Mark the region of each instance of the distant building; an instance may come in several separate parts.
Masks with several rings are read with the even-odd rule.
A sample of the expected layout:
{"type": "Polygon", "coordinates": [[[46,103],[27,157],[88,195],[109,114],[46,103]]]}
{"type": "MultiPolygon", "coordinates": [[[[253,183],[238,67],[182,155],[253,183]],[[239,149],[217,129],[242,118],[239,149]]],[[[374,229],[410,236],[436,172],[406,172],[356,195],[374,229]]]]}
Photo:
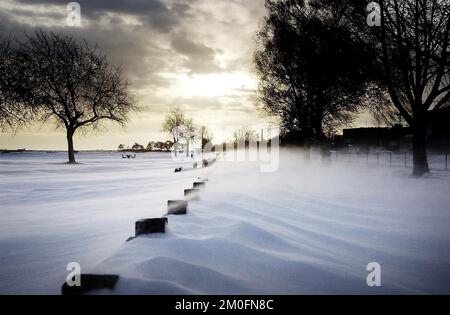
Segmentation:
{"type": "Polygon", "coordinates": [[[367,149],[371,148],[382,147],[391,150],[398,150],[408,148],[411,144],[411,133],[410,128],[397,125],[396,126],[383,128],[365,128],[343,129],[343,145],[367,149]]]}
{"type": "MultiPolygon", "coordinates": [[[[365,149],[380,147],[391,150],[404,150],[412,148],[412,135],[411,128],[398,125],[393,127],[375,128],[364,128],[344,129],[342,143],[347,146],[365,149]]],[[[450,151],[450,106],[431,113],[431,123],[428,132],[428,149],[438,151],[450,151]]]]}
{"type": "Polygon", "coordinates": [[[434,112],[431,117],[432,124],[428,141],[428,145],[430,149],[443,152],[444,151],[450,151],[450,106],[446,107],[434,112]]]}

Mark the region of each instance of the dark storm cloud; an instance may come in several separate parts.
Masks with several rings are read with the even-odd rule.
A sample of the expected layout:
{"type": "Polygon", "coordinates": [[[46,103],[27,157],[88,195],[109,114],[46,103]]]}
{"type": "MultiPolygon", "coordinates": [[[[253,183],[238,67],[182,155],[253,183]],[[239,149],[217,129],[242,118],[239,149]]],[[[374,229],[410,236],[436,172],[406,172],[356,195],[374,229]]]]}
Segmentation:
{"type": "MultiPolygon", "coordinates": [[[[20,3],[32,5],[22,7],[15,2],[14,6],[0,13],[0,36],[12,35],[20,39],[24,31],[32,32],[35,27],[46,30],[68,34],[77,38],[83,38],[92,44],[97,43],[101,51],[106,54],[112,63],[123,67],[124,73],[136,89],[147,88],[155,89],[167,86],[169,82],[157,73],[170,70],[174,59],[170,52],[160,46],[160,35],[177,23],[175,17],[170,17],[169,9],[159,1],[152,0],[148,1],[79,1],[82,9],[82,21],[88,21],[83,28],[70,28],[65,25],[66,7],[68,1],[46,0],[19,0],[20,3]],[[105,15],[111,12],[126,14],[136,14],[140,18],[144,19],[149,23],[142,26],[127,25],[122,15],[108,16],[107,25],[92,16],[101,14],[105,15]],[[52,10],[38,10],[49,4],[61,4],[61,10],[56,12],[52,10]],[[49,21],[54,21],[49,26],[44,23],[35,25],[36,18],[45,18],[49,21]],[[152,27],[153,24],[158,24],[158,27],[152,27]],[[26,23],[27,19],[34,22],[26,23]],[[150,13],[143,17],[145,12],[150,13]]],[[[177,10],[182,13],[189,9],[178,4],[177,10]]]]}
{"type": "MultiPolygon", "coordinates": [[[[123,25],[117,21],[115,23],[111,23],[108,28],[99,29],[95,24],[91,26],[87,29],[69,28],[63,25],[47,27],[40,26],[39,28],[45,30],[64,33],[76,38],[85,39],[93,45],[94,43],[98,44],[99,50],[106,55],[112,64],[121,65],[125,75],[133,84],[133,88],[140,88],[162,86],[169,84],[161,78],[158,78],[156,72],[170,69],[170,63],[171,59],[166,55],[162,53],[163,49],[147,35],[150,33],[142,29],[138,30],[132,27],[123,25]]],[[[32,33],[34,28],[29,25],[18,22],[9,15],[0,13],[0,36],[8,36],[12,35],[20,40],[24,36],[24,32],[32,33]]]]}
{"type": "MultiPolygon", "coordinates": [[[[48,27],[41,19],[52,21],[51,30],[76,33],[99,44],[113,60],[125,63],[138,79],[147,79],[155,70],[166,71],[170,63],[176,71],[192,74],[204,74],[240,70],[243,64],[249,65],[251,53],[245,52],[245,57],[239,56],[234,60],[229,60],[227,65],[218,66],[217,58],[223,51],[209,42],[214,36],[215,24],[221,24],[225,30],[234,33],[243,27],[243,21],[234,14],[224,11],[220,5],[225,3],[232,6],[237,6],[249,11],[249,17],[257,16],[262,4],[262,0],[242,1],[217,1],[212,5],[206,1],[194,0],[79,0],[82,16],[83,29],[79,32],[69,30],[65,25],[66,5],[71,0],[16,0],[7,8],[6,18],[0,19],[0,24],[8,24],[3,31],[14,32],[33,25],[40,27],[48,27]],[[208,34],[202,36],[197,34],[200,28],[203,32],[208,34]],[[133,20],[130,26],[130,16],[133,20]]],[[[244,52],[246,48],[239,41],[239,36],[231,35],[237,39],[236,43],[244,52]]],[[[165,81],[160,79],[158,83],[165,81]]]]}
{"type": "Polygon", "coordinates": [[[112,64],[121,65],[125,75],[144,106],[149,105],[153,113],[166,112],[168,107],[183,104],[190,110],[215,110],[234,111],[239,114],[249,110],[248,94],[252,94],[251,90],[235,91],[238,95],[228,95],[228,98],[204,97],[185,98],[173,90],[178,75],[209,74],[248,70],[251,64],[251,53],[250,48],[251,36],[249,29],[256,28],[258,18],[263,7],[262,0],[215,0],[209,1],[195,0],[77,0],[81,7],[82,21],[82,28],[71,28],[66,26],[66,7],[70,0],[0,0],[0,35],[12,34],[20,38],[24,30],[31,31],[36,28],[68,34],[77,38],[84,38],[92,44],[97,43],[101,51],[107,55],[112,64]],[[218,58],[231,51],[225,62],[219,65],[218,58]],[[223,6],[232,6],[236,11],[227,11],[223,6]]]}
{"type": "MultiPolygon", "coordinates": [[[[164,139],[163,135],[152,139],[161,129],[161,121],[171,107],[181,107],[189,116],[202,121],[213,129],[231,126],[252,125],[258,116],[252,104],[253,87],[246,78],[251,75],[254,36],[259,20],[264,14],[264,0],[74,0],[81,4],[81,27],[70,27],[66,26],[67,4],[73,0],[0,0],[0,36],[11,35],[17,38],[23,38],[25,29],[30,34],[36,29],[64,33],[78,39],[84,38],[91,44],[97,44],[100,51],[106,55],[111,64],[122,66],[124,76],[131,84],[132,91],[140,105],[147,108],[138,118],[133,117],[126,133],[122,135],[122,142],[132,143],[147,136],[146,140],[164,139]],[[221,85],[225,86],[212,93],[208,90],[221,85]]],[[[118,147],[117,139],[113,137],[93,138],[83,138],[82,144],[87,148],[118,147]]],[[[42,141],[39,135],[21,138],[20,133],[14,141],[23,141],[23,147],[32,147],[42,141]]],[[[117,127],[111,126],[110,131],[114,133],[117,127]]],[[[38,125],[35,132],[43,132],[38,125]]]]}
{"type": "MultiPolygon", "coordinates": [[[[218,51],[203,44],[190,40],[186,34],[177,35],[180,31],[185,33],[186,29],[183,24],[186,19],[196,19],[192,7],[196,0],[176,0],[163,2],[162,0],[133,0],[129,1],[117,0],[77,0],[81,7],[82,21],[84,28],[79,32],[70,30],[65,25],[66,6],[69,1],[65,0],[20,0],[15,2],[14,6],[7,11],[6,17],[2,19],[8,26],[3,31],[7,28],[9,33],[16,33],[27,25],[21,25],[12,21],[28,19],[35,21],[46,17],[50,21],[60,21],[59,25],[51,25],[51,30],[56,31],[74,33],[99,44],[113,60],[126,65],[127,72],[133,72],[136,81],[149,79],[152,75],[156,85],[166,81],[154,74],[156,70],[165,71],[169,63],[182,72],[203,74],[207,73],[218,72],[222,70],[215,62],[215,56],[218,51]],[[57,12],[37,10],[37,8],[44,8],[50,5],[58,5],[61,9],[57,12]],[[128,26],[125,19],[130,16],[140,22],[138,25],[128,26]],[[169,44],[170,50],[158,48],[165,41],[169,44]],[[166,38],[160,38],[162,34],[166,38]]],[[[40,28],[46,28],[43,23],[40,28]]]]}
{"type": "Polygon", "coordinates": [[[220,72],[223,70],[215,63],[215,56],[217,51],[203,44],[199,43],[190,40],[185,36],[177,35],[172,38],[171,45],[172,49],[176,52],[184,57],[183,65],[187,70],[188,68],[190,73],[201,73],[220,72]]]}
{"type": "MultiPolygon", "coordinates": [[[[94,19],[107,13],[111,13],[133,15],[137,17],[144,23],[160,31],[166,32],[172,30],[178,23],[180,18],[187,13],[190,7],[189,2],[176,2],[171,8],[161,0],[97,0],[77,0],[81,7],[83,16],[94,19]]],[[[20,3],[36,6],[43,5],[58,5],[65,6],[71,1],[63,0],[19,0],[20,3]]]]}
{"type": "MultiPolygon", "coordinates": [[[[167,11],[167,6],[160,0],[79,0],[75,1],[78,2],[82,8],[88,11],[105,11],[129,14],[141,14],[152,11],[163,12],[167,11]]],[[[66,5],[71,1],[63,0],[16,0],[16,2],[21,3],[33,5],[51,4],[66,5]]]]}
{"type": "Polygon", "coordinates": [[[186,38],[186,36],[180,36],[176,35],[172,40],[171,44],[174,50],[182,54],[198,58],[208,57],[213,56],[215,52],[212,48],[208,47],[205,45],[196,43],[186,38]]]}

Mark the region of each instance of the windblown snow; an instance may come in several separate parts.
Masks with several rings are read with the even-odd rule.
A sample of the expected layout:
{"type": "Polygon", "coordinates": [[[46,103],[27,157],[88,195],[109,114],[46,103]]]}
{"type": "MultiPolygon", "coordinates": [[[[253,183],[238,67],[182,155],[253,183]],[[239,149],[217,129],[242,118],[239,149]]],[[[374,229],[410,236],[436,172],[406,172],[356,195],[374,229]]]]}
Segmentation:
{"type": "Polygon", "coordinates": [[[428,293],[450,293],[450,173],[437,171],[421,179],[409,177],[410,169],[366,166],[343,162],[304,161],[300,153],[282,151],[277,172],[262,173],[257,162],[219,162],[208,168],[172,173],[176,166],[187,166],[192,163],[172,161],[169,154],[139,154],[135,160],[122,160],[117,153],[80,153],[77,157],[81,164],[73,166],[64,165],[65,154],[28,153],[0,155],[0,293],[58,293],[68,273],[66,267],[69,262],[79,262],[82,272],[116,274],[120,276],[114,291],[102,290],[91,293],[98,294],[331,294],[428,293]],[[169,216],[168,233],[140,236],[129,242],[124,241],[134,234],[134,222],[138,219],[165,215],[167,199],[182,199],[184,188],[189,188],[198,176],[207,176],[209,180],[198,201],[189,202],[188,215],[169,216]],[[368,287],[366,265],[376,261],[381,267],[381,287],[368,287]]]}

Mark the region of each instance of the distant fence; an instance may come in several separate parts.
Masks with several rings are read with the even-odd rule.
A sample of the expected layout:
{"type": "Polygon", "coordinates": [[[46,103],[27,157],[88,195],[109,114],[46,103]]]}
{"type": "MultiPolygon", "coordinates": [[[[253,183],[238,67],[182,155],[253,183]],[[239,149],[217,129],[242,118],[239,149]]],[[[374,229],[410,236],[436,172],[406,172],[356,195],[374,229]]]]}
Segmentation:
{"type": "MultiPolygon", "coordinates": [[[[343,162],[362,165],[384,167],[409,168],[413,168],[413,157],[412,152],[376,151],[378,152],[363,152],[343,151],[333,150],[328,152],[328,154],[321,154],[321,159],[333,162],[343,162]]],[[[449,153],[428,153],[428,161],[430,170],[445,171],[449,171],[449,153]]]]}

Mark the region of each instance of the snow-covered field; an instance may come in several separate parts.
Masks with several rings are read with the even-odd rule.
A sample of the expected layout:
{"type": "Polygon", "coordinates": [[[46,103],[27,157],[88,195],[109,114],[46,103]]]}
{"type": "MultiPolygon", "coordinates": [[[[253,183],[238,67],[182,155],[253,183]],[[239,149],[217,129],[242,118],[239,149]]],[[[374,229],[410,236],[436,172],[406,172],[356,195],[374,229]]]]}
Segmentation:
{"type": "Polygon", "coordinates": [[[134,235],[134,224],[137,219],[149,216],[160,216],[165,213],[167,198],[182,198],[184,186],[192,183],[193,172],[173,173],[175,166],[181,163],[171,161],[169,153],[157,153],[139,154],[135,160],[122,159],[119,153],[77,153],[77,160],[81,165],[66,165],[67,153],[46,154],[41,153],[0,154],[0,293],[54,293],[58,294],[67,274],[66,267],[69,262],[79,262],[83,272],[88,270],[113,253],[124,243],[127,238],[134,235]]]}
{"type": "MultiPolygon", "coordinates": [[[[0,156],[0,293],[57,293],[67,274],[66,264],[73,261],[79,262],[84,272],[120,274],[120,278],[113,293],[167,293],[254,294],[351,293],[371,294],[384,293],[450,293],[450,173],[437,171],[421,179],[410,178],[410,169],[378,167],[339,162],[324,164],[320,161],[304,162],[298,153],[282,151],[278,172],[261,173],[257,162],[219,162],[211,168],[188,171],[174,174],[172,169],[181,162],[171,161],[168,154],[144,154],[133,160],[122,160],[116,153],[78,154],[78,160],[84,164],[72,166],[62,164],[67,157],[62,154],[21,154],[0,156]],[[209,179],[200,201],[189,203],[189,213],[185,216],[169,216],[168,232],[163,235],[141,236],[125,244],[125,239],[134,234],[135,219],[159,216],[165,213],[167,199],[181,198],[184,188],[190,187],[195,177],[205,174],[209,179]],[[367,287],[366,282],[368,262],[378,262],[381,267],[381,287],[367,287]]],[[[112,293],[107,290],[92,293],[112,293]]]]}

